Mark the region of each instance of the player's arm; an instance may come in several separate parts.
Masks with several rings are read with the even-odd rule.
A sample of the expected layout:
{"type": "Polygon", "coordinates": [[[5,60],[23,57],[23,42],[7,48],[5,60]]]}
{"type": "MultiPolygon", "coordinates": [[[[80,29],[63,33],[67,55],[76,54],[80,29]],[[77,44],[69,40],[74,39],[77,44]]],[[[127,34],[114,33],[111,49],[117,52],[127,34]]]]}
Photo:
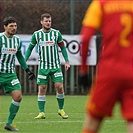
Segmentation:
{"type": "Polygon", "coordinates": [[[90,79],[89,78],[87,73],[88,73],[87,67],[88,68],[86,64],[87,60],[89,45],[90,40],[91,36],[95,34],[96,31],[100,28],[101,24],[102,16],[102,12],[100,2],[99,0],[94,0],[96,1],[93,1],[88,9],[84,18],[82,24],[83,25],[81,31],[81,40],[82,44],[81,49],[82,56],[81,57],[81,66],[79,72],[79,85],[83,85],[83,86],[85,89],[91,86],[91,82],[88,82],[92,80],[90,79]]]}
{"type": "Polygon", "coordinates": [[[87,57],[88,53],[89,43],[91,36],[95,34],[97,30],[101,27],[102,17],[102,11],[100,2],[97,0],[96,0],[92,2],[89,8],[88,8],[85,16],[82,23],[82,28],[80,34],[81,34],[81,38],[82,44],[81,48],[82,58],[81,56],[82,64],[80,70],[81,73],[87,73],[87,64],[86,66],[87,57]]]}
{"type": "Polygon", "coordinates": [[[65,60],[65,70],[68,70],[70,66],[68,56],[65,45],[64,44],[61,33],[59,31],[58,44],[59,48],[60,47],[62,54],[65,60]]]}
{"type": "Polygon", "coordinates": [[[22,42],[16,54],[16,56],[18,60],[18,61],[22,67],[27,73],[29,76],[29,78],[30,80],[35,79],[35,76],[29,69],[23,56],[21,50],[22,42]]]}
{"type": "MultiPolygon", "coordinates": [[[[28,67],[22,54],[21,50],[21,46],[20,46],[16,54],[16,56],[20,65],[21,65],[24,70],[26,70],[28,67]]],[[[21,45],[22,45],[22,44],[21,43],[21,45]]]]}
{"type": "Polygon", "coordinates": [[[58,43],[59,46],[61,50],[63,56],[65,60],[65,70],[67,71],[68,70],[70,66],[68,56],[66,49],[65,45],[64,47],[64,42],[60,42],[62,43],[58,43]]]}
{"type": "Polygon", "coordinates": [[[84,74],[85,73],[87,73],[87,65],[86,65],[88,53],[89,45],[89,41],[91,37],[95,32],[95,29],[90,27],[84,26],[83,25],[81,32],[82,40],[81,53],[82,53],[81,60],[82,61],[81,64],[82,64],[80,70],[80,72],[84,74]]]}
{"type": "Polygon", "coordinates": [[[26,52],[25,57],[26,62],[30,56],[32,51],[34,47],[35,46],[30,43],[26,52]]]}
{"type": "Polygon", "coordinates": [[[68,56],[66,49],[65,45],[64,47],[64,42],[60,42],[62,43],[58,43],[58,45],[60,48],[63,56],[66,62],[69,61],[68,56]]]}
{"type": "Polygon", "coordinates": [[[36,43],[35,34],[33,34],[32,37],[31,41],[26,52],[25,57],[26,62],[29,58],[33,49],[34,48],[36,43]]]}

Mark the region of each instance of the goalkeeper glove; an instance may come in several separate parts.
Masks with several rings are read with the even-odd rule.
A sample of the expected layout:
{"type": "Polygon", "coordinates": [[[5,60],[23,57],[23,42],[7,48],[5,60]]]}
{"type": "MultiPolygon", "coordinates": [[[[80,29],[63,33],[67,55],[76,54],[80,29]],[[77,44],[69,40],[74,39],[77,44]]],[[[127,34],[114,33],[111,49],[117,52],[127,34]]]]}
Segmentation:
{"type": "Polygon", "coordinates": [[[30,80],[36,79],[35,78],[35,76],[33,72],[32,73],[28,67],[26,70],[25,70],[29,77],[27,78],[30,80]]]}

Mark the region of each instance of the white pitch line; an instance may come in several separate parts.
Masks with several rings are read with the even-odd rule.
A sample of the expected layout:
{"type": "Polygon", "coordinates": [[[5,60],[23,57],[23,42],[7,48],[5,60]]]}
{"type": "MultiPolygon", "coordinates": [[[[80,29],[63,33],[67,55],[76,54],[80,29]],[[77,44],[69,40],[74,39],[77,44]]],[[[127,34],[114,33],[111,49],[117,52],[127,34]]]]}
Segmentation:
{"type": "MultiPolygon", "coordinates": [[[[21,114],[28,114],[26,115],[32,114],[36,114],[38,113],[34,113],[30,112],[32,113],[16,113],[20,115],[21,114]]],[[[50,112],[52,113],[48,112],[46,112],[46,114],[58,114],[58,112],[54,113],[50,112]]],[[[78,113],[72,112],[74,113],[68,113],[71,114],[82,114],[80,113],[84,114],[84,112],[78,113]]],[[[9,113],[0,113],[1,114],[5,114],[3,115],[7,114],[6,115],[9,113]]]]}
{"type": "MultiPolygon", "coordinates": [[[[27,122],[28,121],[24,122],[18,122],[20,121],[14,123],[24,123],[28,124],[29,122],[29,124],[34,123],[44,123],[42,122],[47,123],[58,123],[56,122],[61,123],[82,123],[83,121],[82,120],[72,121],[68,120],[60,121],[47,121],[43,120],[45,121],[36,121],[32,122],[34,121],[30,122],[31,121],[27,122]]],[[[0,122],[0,124],[5,124],[5,122],[0,122]]]]}
{"type": "MultiPolygon", "coordinates": [[[[78,121],[74,120],[64,120],[58,121],[54,120],[56,121],[51,120],[53,121],[48,120],[48,121],[44,119],[45,120],[38,121],[34,120],[36,121],[30,121],[22,122],[18,121],[14,123],[28,123],[26,124],[30,123],[28,124],[35,123],[58,123],[56,122],[61,123],[82,123],[85,121],[83,120],[76,120],[78,121]]],[[[103,122],[114,123],[119,123],[117,122],[121,123],[125,121],[123,120],[106,120],[103,122]]],[[[0,124],[5,124],[5,122],[0,122],[0,124]]]]}
{"type": "Polygon", "coordinates": [[[115,123],[120,122],[118,123],[122,122],[122,123],[126,121],[124,120],[117,120],[113,119],[115,120],[106,120],[103,122],[111,122],[115,123]]]}

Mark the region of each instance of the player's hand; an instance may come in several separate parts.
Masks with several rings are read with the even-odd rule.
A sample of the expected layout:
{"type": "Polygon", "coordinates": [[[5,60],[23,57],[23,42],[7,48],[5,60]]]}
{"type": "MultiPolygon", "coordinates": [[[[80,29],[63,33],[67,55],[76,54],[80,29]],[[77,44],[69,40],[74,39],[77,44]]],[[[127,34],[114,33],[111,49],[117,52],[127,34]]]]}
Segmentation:
{"type": "Polygon", "coordinates": [[[33,72],[32,73],[28,67],[25,71],[26,71],[28,75],[28,79],[31,80],[32,80],[36,78],[33,72]]]}
{"type": "Polygon", "coordinates": [[[87,89],[89,86],[89,81],[88,74],[86,73],[84,74],[79,74],[78,80],[79,78],[78,83],[79,81],[79,86],[83,86],[84,89],[87,89]]]}
{"type": "Polygon", "coordinates": [[[65,63],[65,70],[67,71],[70,67],[70,65],[68,61],[65,63]]]}

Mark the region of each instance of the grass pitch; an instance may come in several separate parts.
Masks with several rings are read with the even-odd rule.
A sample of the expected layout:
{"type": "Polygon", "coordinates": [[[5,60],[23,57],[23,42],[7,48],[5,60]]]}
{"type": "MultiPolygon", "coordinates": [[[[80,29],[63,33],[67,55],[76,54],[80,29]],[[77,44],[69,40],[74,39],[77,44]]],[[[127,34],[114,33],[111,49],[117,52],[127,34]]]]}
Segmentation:
{"type": "MultiPolygon", "coordinates": [[[[21,104],[20,109],[13,123],[16,125],[19,130],[19,133],[81,133],[81,131],[83,124],[84,119],[85,105],[87,97],[85,96],[65,96],[65,108],[64,106],[65,112],[69,115],[69,119],[63,119],[57,114],[58,108],[56,98],[55,96],[47,96],[46,99],[45,114],[46,112],[46,119],[40,119],[42,120],[34,119],[34,117],[38,115],[37,98],[37,96],[23,96],[23,98],[21,104]]],[[[114,117],[110,118],[106,118],[102,125],[100,133],[125,133],[126,131],[125,122],[121,119],[119,109],[119,105],[117,105],[114,110],[114,117]]],[[[5,133],[10,132],[3,129],[4,126],[8,116],[8,111],[10,104],[11,100],[11,96],[0,96],[0,133],[5,133]]]]}

